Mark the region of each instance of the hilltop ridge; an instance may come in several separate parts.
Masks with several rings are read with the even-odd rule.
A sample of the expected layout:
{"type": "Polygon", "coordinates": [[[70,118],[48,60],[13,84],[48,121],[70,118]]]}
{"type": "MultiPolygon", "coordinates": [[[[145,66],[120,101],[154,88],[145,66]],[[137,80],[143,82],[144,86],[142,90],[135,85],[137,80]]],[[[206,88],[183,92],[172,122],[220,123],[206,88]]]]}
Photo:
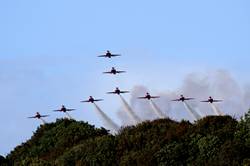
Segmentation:
{"type": "Polygon", "coordinates": [[[18,146],[5,157],[0,158],[0,165],[63,165],[67,166],[76,165],[250,165],[250,111],[244,118],[238,121],[230,116],[208,116],[192,124],[187,121],[176,122],[170,119],[160,119],[152,121],[146,121],[136,125],[123,128],[116,135],[112,135],[104,128],[98,128],[85,122],[65,119],[59,119],[55,122],[39,126],[33,136],[26,142],[18,146]]]}

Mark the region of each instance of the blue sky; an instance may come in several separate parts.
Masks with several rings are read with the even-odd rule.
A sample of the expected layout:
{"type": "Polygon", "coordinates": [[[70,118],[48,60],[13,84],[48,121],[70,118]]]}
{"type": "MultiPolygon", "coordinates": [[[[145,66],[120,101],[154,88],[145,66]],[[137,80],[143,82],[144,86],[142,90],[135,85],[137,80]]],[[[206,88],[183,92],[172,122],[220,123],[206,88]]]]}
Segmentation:
{"type": "Polygon", "coordinates": [[[119,100],[111,96],[103,94],[113,89],[118,85],[124,89],[130,89],[137,85],[143,85],[159,91],[173,89],[179,86],[186,75],[193,72],[203,72],[220,69],[229,71],[241,85],[249,82],[248,76],[250,57],[250,2],[246,0],[215,0],[203,1],[193,0],[187,1],[183,0],[171,1],[166,0],[152,1],[133,0],[119,1],[112,0],[100,1],[94,0],[90,1],[74,0],[70,1],[62,0],[27,0],[0,1],[0,69],[1,111],[0,124],[0,154],[6,155],[16,145],[28,139],[39,124],[39,122],[25,119],[37,111],[48,114],[52,114],[48,121],[52,121],[61,115],[51,113],[50,110],[58,107],[62,104],[79,109],[71,115],[79,120],[85,120],[100,127],[100,122],[93,112],[93,107],[79,103],[79,101],[91,95],[109,100],[99,104],[107,113],[119,123],[115,112],[120,107],[119,100]],[[100,72],[110,69],[112,66],[129,71],[126,75],[122,75],[117,78],[104,76],[100,72]],[[108,49],[115,53],[120,53],[124,56],[113,60],[99,59],[95,57],[108,49]]]}

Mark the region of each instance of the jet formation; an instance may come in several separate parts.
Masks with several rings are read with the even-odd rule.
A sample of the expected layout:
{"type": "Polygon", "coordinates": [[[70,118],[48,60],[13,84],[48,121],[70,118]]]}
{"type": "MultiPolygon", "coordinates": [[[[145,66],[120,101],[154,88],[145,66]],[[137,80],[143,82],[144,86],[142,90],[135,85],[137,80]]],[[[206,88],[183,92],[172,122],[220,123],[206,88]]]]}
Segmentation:
{"type": "MultiPolygon", "coordinates": [[[[93,103],[97,110],[97,111],[108,125],[112,127],[113,127],[113,129],[117,130],[117,125],[101,110],[99,106],[97,106],[95,102],[103,101],[103,99],[96,99],[91,96],[90,95],[88,100],[79,101],[81,102],[88,103],[93,103]]],[[[141,122],[140,118],[136,115],[126,101],[121,95],[121,94],[130,93],[130,91],[123,91],[116,87],[114,91],[108,92],[106,93],[109,94],[114,94],[119,95],[129,115],[133,118],[136,123],[141,122]]],[[[158,116],[160,118],[164,118],[166,117],[162,112],[157,106],[152,99],[156,99],[161,97],[159,96],[151,96],[149,92],[147,92],[145,96],[136,97],[138,98],[136,99],[142,99],[149,100],[150,103],[154,111],[158,116]]],[[[184,97],[184,95],[179,95],[181,96],[177,99],[171,100],[172,101],[179,101],[183,102],[184,106],[189,110],[189,112],[193,113],[193,116],[198,120],[201,116],[197,113],[188,105],[186,101],[190,100],[194,100],[196,98],[184,97]]],[[[215,102],[221,102],[224,100],[214,100],[210,95],[207,100],[199,101],[202,102],[211,103],[211,105],[213,109],[218,115],[222,115],[222,113],[217,109],[215,105],[212,104],[215,102]]],[[[114,75],[122,73],[126,73],[126,71],[120,70],[118,70],[114,67],[112,67],[110,71],[106,71],[102,73],[105,74],[110,74],[114,75]]],[[[121,56],[121,54],[114,54],[107,50],[105,54],[99,55],[97,56],[100,57],[107,58],[111,58],[121,56]]],[[[57,110],[52,110],[55,112],[61,112],[66,113],[71,119],[71,117],[68,113],[68,112],[73,111],[75,111],[75,109],[68,109],[63,104],[61,108],[57,110]]],[[[50,116],[48,115],[41,115],[38,111],[35,116],[27,117],[29,118],[33,118],[40,119],[45,123],[44,119],[42,118],[50,116]]]]}

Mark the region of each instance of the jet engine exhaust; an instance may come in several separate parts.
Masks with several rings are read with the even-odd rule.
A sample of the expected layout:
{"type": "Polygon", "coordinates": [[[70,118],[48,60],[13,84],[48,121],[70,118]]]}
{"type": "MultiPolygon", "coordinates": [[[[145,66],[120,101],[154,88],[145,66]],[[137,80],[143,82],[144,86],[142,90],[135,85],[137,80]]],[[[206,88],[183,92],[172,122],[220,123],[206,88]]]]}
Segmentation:
{"type": "Polygon", "coordinates": [[[150,101],[151,107],[152,107],[154,112],[159,118],[164,119],[165,117],[165,116],[158,106],[157,106],[155,102],[154,104],[154,101],[150,99],[150,101]]]}
{"type": "Polygon", "coordinates": [[[183,103],[188,112],[193,116],[195,120],[198,120],[202,118],[196,111],[192,109],[190,105],[185,101],[183,101],[183,103]]]}
{"type": "Polygon", "coordinates": [[[121,99],[122,103],[123,101],[124,106],[127,111],[129,115],[132,119],[134,122],[134,124],[138,124],[136,123],[141,122],[141,119],[137,116],[129,105],[124,98],[120,95],[119,95],[121,99]]]}
{"type": "Polygon", "coordinates": [[[105,126],[109,127],[112,131],[114,133],[115,133],[119,130],[119,126],[112,121],[101,109],[96,103],[93,103],[96,109],[98,114],[99,114],[101,119],[102,119],[105,126]]]}
{"type": "Polygon", "coordinates": [[[220,116],[224,115],[214,103],[210,103],[211,107],[215,114],[220,116]]]}

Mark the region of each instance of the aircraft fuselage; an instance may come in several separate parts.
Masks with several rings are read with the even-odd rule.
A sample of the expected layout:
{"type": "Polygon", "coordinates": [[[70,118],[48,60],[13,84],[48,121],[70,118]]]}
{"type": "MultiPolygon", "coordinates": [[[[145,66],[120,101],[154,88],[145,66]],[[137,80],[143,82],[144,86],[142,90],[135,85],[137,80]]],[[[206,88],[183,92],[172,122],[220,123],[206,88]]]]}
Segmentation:
{"type": "Polygon", "coordinates": [[[61,108],[61,110],[62,112],[66,112],[67,111],[66,108],[61,108]]]}
{"type": "Polygon", "coordinates": [[[145,95],[146,99],[150,100],[151,99],[151,95],[146,95],[146,97],[145,95]]]}
{"type": "Polygon", "coordinates": [[[106,53],[106,56],[109,58],[111,58],[112,54],[111,56],[111,53],[106,53]]]}
{"type": "Polygon", "coordinates": [[[111,71],[112,74],[117,74],[117,71],[113,69],[111,71]]]}
{"type": "Polygon", "coordinates": [[[119,95],[121,92],[121,91],[117,89],[116,91],[115,89],[115,93],[119,95]]]}
{"type": "Polygon", "coordinates": [[[39,114],[38,113],[35,117],[39,119],[41,118],[41,115],[39,114]]]}
{"type": "Polygon", "coordinates": [[[211,103],[213,103],[215,101],[212,99],[207,100],[211,103]]]}
{"type": "Polygon", "coordinates": [[[185,101],[185,97],[181,97],[180,99],[183,103],[185,101]]]}

